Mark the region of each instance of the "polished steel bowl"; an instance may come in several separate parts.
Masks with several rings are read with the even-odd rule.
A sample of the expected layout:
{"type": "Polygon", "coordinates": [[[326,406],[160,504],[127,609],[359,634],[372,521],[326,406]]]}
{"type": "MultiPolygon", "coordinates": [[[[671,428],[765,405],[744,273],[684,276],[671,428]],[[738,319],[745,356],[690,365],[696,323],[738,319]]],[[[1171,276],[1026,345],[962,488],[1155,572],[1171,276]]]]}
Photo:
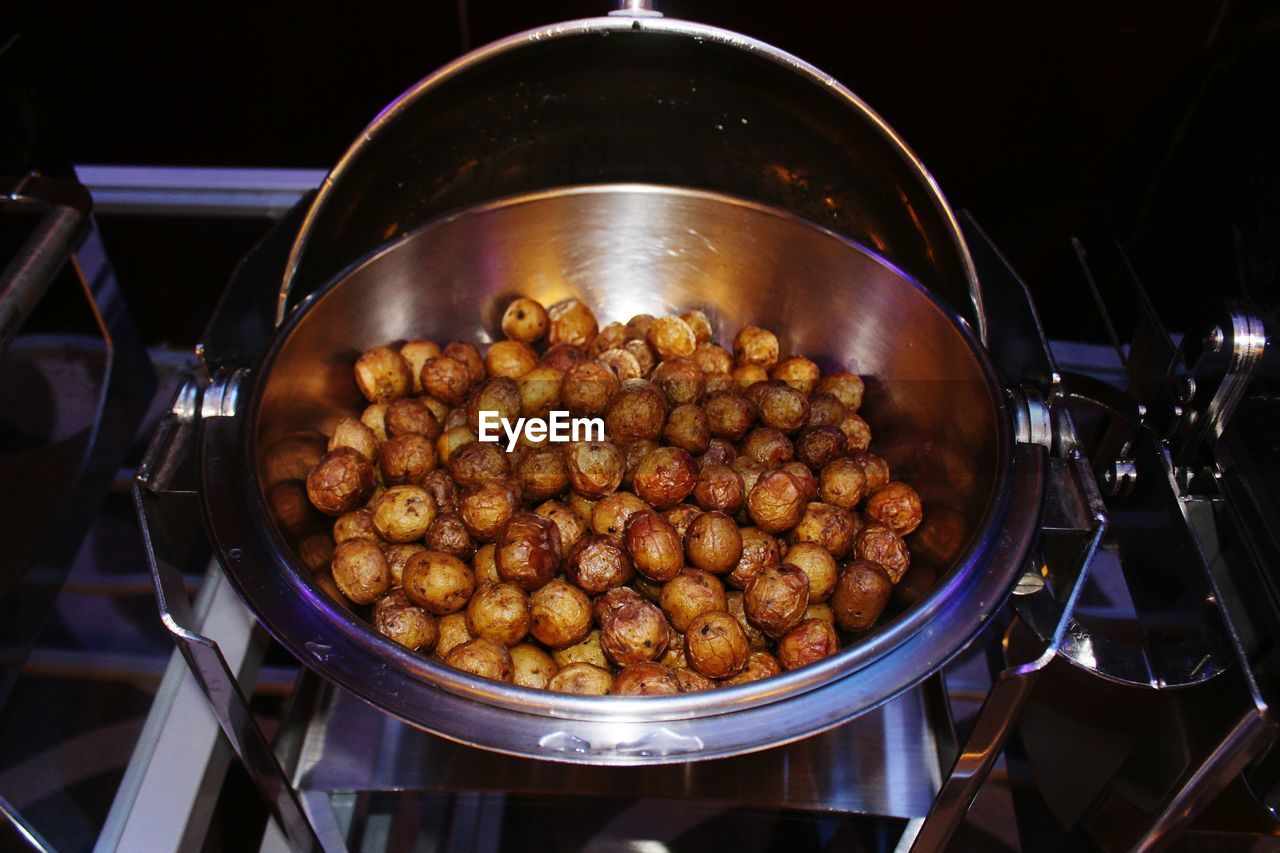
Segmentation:
{"type": "Polygon", "coordinates": [[[327,177],[294,243],[279,299],[280,313],[368,252],[434,218],[500,198],[571,185],[628,182],[656,183],[721,192],[788,211],[873,249],[941,297],[984,337],[983,308],[972,261],[951,209],[930,174],[897,133],[849,89],[819,69],[775,47],[737,33],[690,21],[623,15],[566,22],[512,35],[476,50],[423,79],[385,108],[362,132],[327,177]]]}
{"type": "Polygon", "coordinates": [[[935,671],[976,633],[1007,596],[1033,536],[1041,491],[1040,455],[1014,440],[1006,398],[976,337],[955,311],[886,260],[831,231],[782,211],[716,193],[662,186],[605,184],[533,193],[487,203],[421,226],[354,265],[291,309],[262,361],[222,385],[215,415],[202,423],[202,495],[209,527],[232,581],[275,637],[308,665],[376,705],[415,725],[468,744],[525,756],[606,764],[686,761],[742,753],[784,743],[839,724],[901,693],[935,671]],[[926,514],[950,511],[962,517],[967,543],[928,593],[827,661],[765,681],[705,693],[658,697],[576,697],[526,689],[470,676],[391,643],[321,590],[297,556],[295,543],[266,511],[267,459],[280,442],[363,409],[351,366],[362,349],[412,337],[490,341],[506,302],[519,293],[550,304],[573,295],[593,307],[601,322],[695,308],[705,310],[721,340],[749,322],[776,330],[784,352],[804,353],[826,369],[850,369],[868,380],[864,412],[875,433],[873,448],[924,495],[926,514]]]}

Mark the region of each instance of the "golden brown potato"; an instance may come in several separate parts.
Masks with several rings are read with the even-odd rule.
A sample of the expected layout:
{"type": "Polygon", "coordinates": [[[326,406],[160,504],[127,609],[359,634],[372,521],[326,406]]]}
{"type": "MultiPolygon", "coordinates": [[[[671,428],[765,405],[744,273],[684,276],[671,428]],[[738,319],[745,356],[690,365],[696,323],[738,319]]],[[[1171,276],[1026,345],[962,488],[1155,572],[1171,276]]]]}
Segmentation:
{"type": "Polygon", "coordinates": [[[790,357],[777,363],[770,372],[770,379],[783,381],[807,397],[814,391],[822,374],[817,364],[805,357],[790,357]]]}
{"type": "Polygon", "coordinates": [[[521,403],[521,411],[524,416],[546,418],[550,411],[561,407],[561,394],[564,372],[557,368],[545,365],[540,365],[528,371],[516,380],[521,403]]]}
{"type": "Polygon", "coordinates": [[[491,442],[469,442],[454,450],[449,457],[449,472],[454,482],[463,487],[488,483],[499,483],[511,476],[511,463],[498,445],[491,442]]]}
{"type": "Polygon", "coordinates": [[[699,454],[707,451],[711,442],[711,434],[704,411],[696,404],[689,403],[676,406],[670,414],[663,432],[663,439],[669,444],[693,454],[699,454]]]}
{"type": "Polygon", "coordinates": [[[741,448],[742,454],[770,468],[778,467],[792,460],[794,456],[793,442],[781,431],[767,427],[760,427],[750,431],[744,439],[741,448]]]}
{"type": "Polygon", "coordinates": [[[420,376],[422,368],[427,360],[441,355],[441,349],[434,341],[423,339],[415,339],[407,342],[399,348],[399,352],[408,365],[412,382],[412,393],[421,394],[424,390],[421,384],[420,376]]]}
{"type": "Polygon", "coordinates": [[[634,487],[640,498],[659,510],[667,509],[679,503],[692,492],[697,482],[698,474],[697,466],[688,452],[674,447],[661,447],[644,456],[634,472],[634,487]]]}
{"type": "Polygon", "coordinates": [[[694,519],[704,513],[699,508],[688,503],[679,503],[663,512],[662,517],[667,520],[680,536],[681,543],[685,541],[685,534],[689,532],[689,525],[694,523],[694,519]]]}
{"type": "Polygon", "coordinates": [[[507,646],[513,646],[520,642],[529,634],[531,622],[529,596],[518,586],[508,583],[480,586],[467,604],[466,611],[468,631],[473,637],[489,639],[507,646]]]}
{"type": "Polygon", "coordinates": [[[672,524],[655,511],[639,511],[629,518],[625,531],[625,545],[637,572],[654,581],[665,582],[675,577],[684,566],[684,554],[681,536],[672,524]]]}
{"type": "Polygon", "coordinates": [[[750,428],[757,415],[756,406],[738,393],[721,391],[710,394],[702,406],[711,435],[737,442],[741,440],[750,428]]]}
{"type": "MultiPolygon", "coordinates": [[[[493,377],[482,382],[468,397],[466,404],[468,426],[479,436],[481,412],[494,412],[496,417],[514,424],[521,417],[522,403],[519,388],[514,380],[506,377],[493,377]]],[[[501,433],[500,428],[491,427],[490,434],[501,433]]]]}
{"type": "Polygon", "coordinates": [[[865,494],[875,491],[890,481],[890,471],[887,462],[877,455],[865,451],[851,453],[849,458],[858,464],[862,469],[866,485],[865,494]]]}
{"type": "Polygon", "coordinates": [[[423,538],[437,514],[435,503],[430,493],[418,486],[401,485],[388,488],[372,508],[374,526],[381,537],[391,543],[406,543],[423,538]]]}
{"type": "Polygon", "coordinates": [[[565,504],[555,501],[546,501],[535,508],[534,512],[553,521],[560,530],[562,555],[567,553],[581,538],[586,533],[586,527],[582,522],[565,504]]]}
{"type": "Polygon", "coordinates": [[[806,427],[798,436],[795,443],[795,458],[814,471],[820,471],[831,462],[844,456],[847,451],[847,438],[839,427],[832,426],[806,427]]]}
{"type": "Polygon", "coordinates": [[[558,446],[537,449],[527,454],[516,466],[514,474],[517,481],[520,485],[525,499],[529,501],[542,501],[564,493],[569,487],[569,475],[562,448],[558,446]]]}
{"type": "Polygon", "coordinates": [[[705,378],[697,363],[690,357],[667,359],[658,364],[653,371],[651,378],[667,395],[673,405],[678,406],[698,403],[705,394],[705,378]]]}
{"type": "Polygon", "coordinates": [[[607,668],[585,662],[573,662],[563,667],[553,676],[548,684],[548,689],[558,692],[581,695],[607,695],[612,688],[613,678],[607,668]]]}
{"type": "Polygon", "coordinates": [[[436,440],[436,449],[439,464],[447,465],[452,455],[458,448],[477,441],[477,435],[466,425],[446,427],[445,432],[436,440]]]}
{"type": "Polygon", "coordinates": [[[591,630],[593,613],[591,601],[583,591],[569,583],[558,579],[551,581],[534,592],[531,598],[531,615],[530,631],[533,637],[551,649],[563,649],[583,641],[591,630]]]}
{"type": "Polygon", "coordinates": [[[820,619],[834,623],[834,612],[829,602],[811,603],[807,607],[804,615],[804,619],[820,619]]]}
{"type": "Polygon", "coordinates": [[[332,567],[333,578],[341,592],[355,604],[371,604],[391,588],[391,573],[382,550],[377,543],[367,540],[350,540],[336,546],[333,556],[332,567]]]}
{"type": "Polygon", "coordinates": [[[400,590],[394,590],[375,602],[373,613],[373,624],[378,633],[411,650],[429,652],[437,640],[438,630],[435,618],[424,610],[411,604],[400,590]]]}
{"type": "Polygon", "coordinates": [[[589,632],[586,638],[580,642],[562,649],[553,651],[552,656],[558,666],[563,667],[579,662],[590,664],[601,668],[608,672],[609,664],[601,647],[600,632],[597,628],[589,632]]]}
{"type": "Polygon", "coordinates": [[[615,349],[621,349],[632,336],[625,325],[615,320],[602,327],[587,349],[587,357],[599,359],[602,354],[615,349]]]}
{"type": "Polygon", "coordinates": [[[422,435],[433,441],[441,434],[442,428],[432,412],[419,398],[405,398],[388,403],[384,416],[385,427],[390,437],[412,434],[422,435]]]}
{"type": "Polygon", "coordinates": [[[403,590],[412,603],[436,615],[444,615],[461,611],[467,604],[475,589],[474,575],[471,569],[459,559],[444,553],[425,550],[411,555],[405,564],[403,576],[403,590]]]}
{"type": "Polygon", "coordinates": [[[825,393],[817,393],[810,397],[810,407],[807,427],[827,426],[839,427],[849,413],[846,407],[833,395],[825,393]]]}
{"type": "Polygon", "coordinates": [[[565,459],[570,485],[574,491],[588,498],[597,499],[615,491],[621,483],[625,469],[625,457],[615,444],[608,441],[572,442],[565,448],[565,459]]]}
{"type": "Polygon", "coordinates": [[[886,484],[877,489],[868,496],[864,510],[867,517],[891,529],[900,536],[905,536],[916,530],[923,518],[921,499],[913,488],[905,483],[894,481],[886,484]]]}
{"type": "Polygon", "coordinates": [[[510,683],[513,679],[513,663],[507,647],[499,642],[484,638],[476,638],[452,649],[444,659],[446,665],[477,676],[510,683]]]}
{"type": "Polygon", "coordinates": [[[455,406],[461,404],[472,387],[474,382],[466,364],[448,356],[442,355],[427,359],[420,370],[420,386],[431,396],[449,405],[455,406]]]}
{"type": "Polygon", "coordinates": [[[851,413],[857,412],[861,405],[864,391],[864,384],[861,378],[855,375],[848,373],[837,372],[826,375],[818,382],[817,389],[818,393],[828,393],[836,397],[846,408],[851,413]]]}
{"type": "Polygon", "coordinates": [[[566,343],[587,348],[598,332],[597,320],[589,308],[577,299],[569,299],[551,307],[548,312],[550,321],[548,341],[551,345],[566,343]]]}
{"type": "Polygon", "coordinates": [[[271,444],[265,455],[265,482],[270,485],[289,480],[306,480],[309,473],[321,460],[326,451],[327,440],[318,433],[306,432],[288,434],[271,444]]]}
{"type": "Polygon", "coordinates": [[[623,668],[615,678],[611,693],[615,695],[630,695],[637,696],[674,694],[680,692],[680,687],[672,670],[664,665],[649,661],[633,663],[623,668]]]}
{"type": "Polygon", "coordinates": [[[644,661],[651,661],[661,656],[666,649],[670,638],[670,627],[660,608],[637,596],[623,602],[618,606],[606,612],[601,626],[600,643],[607,658],[616,665],[622,667],[644,661]]]}
{"type": "Polygon", "coordinates": [[[332,531],[333,541],[338,544],[355,539],[379,540],[378,533],[374,524],[372,511],[365,509],[359,509],[338,518],[334,523],[332,531]]]}
{"type": "Polygon", "coordinates": [[[748,325],[743,327],[734,338],[733,349],[736,361],[740,365],[757,365],[767,370],[777,362],[779,354],[779,345],[776,336],[771,332],[760,327],[748,325]]]}
{"type": "Polygon", "coordinates": [[[465,561],[470,561],[477,551],[477,544],[465,527],[459,514],[455,512],[438,514],[427,530],[424,539],[427,549],[449,554],[465,561]]]}
{"type": "Polygon", "coordinates": [[[565,370],[561,386],[561,399],[571,412],[577,415],[590,416],[601,414],[608,408],[609,402],[618,391],[620,384],[617,375],[608,365],[595,361],[587,361],[572,365],[565,370]]]}
{"type": "Polygon", "coordinates": [[[848,448],[850,452],[866,451],[870,444],[872,436],[869,424],[858,415],[850,414],[841,422],[840,427],[846,436],[848,448]]]}
{"type": "Polygon", "coordinates": [[[694,331],[696,341],[700,344],[710,342],[714,335],[712,327],[706,314],[702,310],[693,309],[684,312],[678,316],[694,331]]]}
{"type": "Polygon", "coordinates": [[[748,395],[758,407],[760,420],[764,425],[785,433],[794,433],[807,423],[809,411],[808,398],[800,391],[783,382],[771,382],[759,383],[748,389],[748,395]],[[752,390],[758,391],[754,399],[749,395],[752,390]]]}
{"type": "Polygon", "coordinates": [[[496,544],[488,543],[477,548],[472,561],[472,565],[477,588],[487,584],[501,583],[502,579],[497,570],[496,553],[496,544]]]}
{"type": "Polygon", "coordinates": [[[705,612],[725,610],[726,600],[723,584],[714,576],[699,569],[685,569],[663,587],[660,603],[663,612],[676,630],[684,633],[694,618],[705,612]]]}
{"type": "Polygon", "coordinates": [[[566,505],[573,514],[586,528],[590,527],[594,507],[598,500],[586,498],[579,492],[571,490],[565,500],[566,505]]]}
{"type": "Polygon", "coordinates": [[[851,510],[857,506],[867,494],[867,483],[863,465],[855,458],[840,458],[832,461],[822,468],[819,477],[819,493],[823,502],[851,510]]]}
{"type": "Polygon", "coordinates": [[[341,448],[326,454],[308,474],[306,480],[307,495],[312,505],[326,515],[335,516],[343,515],[361,506],[375,488],[377,475],[370,463],[357,452],[348,448],[341,448]]]}
{"type": "Polygon", "coordinates": [[[726,612],[730,613],[738,622],[748,640],[749,647],[754,651],[758,650],[763,651],[769,648],[769,638],[757,627],[750,622],[746,615],[743,592],[739,590],[731,590],[726,595],[726,612]]]}
{"type": "Polygon", "coordinates": [[[688,662],[685,653],[684,645],[685,639],[683,634],[673,630],[667,649],[659,660],[662,664],[672,668],[683,667],[688,667],[688,662]]]}
{"type": "Polygon", "coordinates": [[[438,634],[435,650],[435,656],[442,660],[454,649],[474,639],[469,633],[466,624],[466,617],[464,612],[457,612],[442,616],[437,620],[438,634]]]}
{"type": "Polygon", "coordinates": [[[490,376],[515,379],[535,368],[539,361],[537,353],[528,344],[515,340],[505,340],[493,343],[486,354],[485,363],[487,371],[490,376]]]}
{"type": "Polygon", "coordinates": [[[408,362],[398,352],[386,347],[376,347],[365,352],[357,359],[354,369],[356,382],[361,392],[371,403],[386,403],[407,395],[412,391],[413,385],[408,362]]]}
{"type": "Polygon", "coordinates": [[[519,686],[537,689],[548,689],[549,683],[558,670],[551,656],[541,649],[531,643],[521,643],[509,649],[513,667],[513,683],[519,686]]]}
{"type": "Polygon", "coordinates": [[[722,512],[710,511],[695,518],[690,525],[684,537],[685,552],[690,564],[701,570],[717,575],[729,573],[737,564],[742,552],[742,538],[738,527],[732,518],[722,512]]]}
{"type": "Polygon", "coordinates": [[[547,584],[555,575],[559,568],[562,554],[559,528],[551,519],[529,512],[515,512],[506,523],[497,542],[496,559],[498,572],[503,580],[530,591],[535,590],[547,584]]]}
{"type": "Polygon", "coordinates": [[[389,439],[383,446],[378,458],[379,467],[385,483],[390,486],[406,484],[425,485],[426,479],[436,468],[438,461],[436,448],[432,441],[424,435],[416,434],[406,434],[389,439]]]}
{"type": "Polygon", "coordinates": [[[591,528],[594,533],[606,536],[616,544],[623,545],[627,524],[632,516],[650,509],[649,505],[633,494],[625,492],[616,492],[603,498],[593,507],[591,528]]]}
{"type": "Polygon", "coordinates": [[[766,369],[760,365],[750,364],[744,364],[735,367],[731,373],[731,377],[733,381],[735,390],[741,393],[745,392],[753,386],[760,383],[768,381],[768,374],[766,369]]]}
{"type": "Polygon", "coordinates": [[[383,544],[383,552],[391,573],[393,587],[402,587],[404,568],[408,561],[414,554],[421,553],[427,550],[422,545],[414,543],[406,543],[402,544],[383,544]]]}
{"type": "Polygon", "coordinates": [[[702,465],[693,493],[694,500],[705,510],[733,515],[741,509],[745,501],[744,487],[742,477],[728,465],[720,464],[702,465]]]}
{"type": "Polygon", "coordinates": [[[520,506],[520,493],[516,484],[509,482],[496,482],[464,488],[459,496],[459,512],[468,531],[480,542],[491,542],[496,541],[503,527],[520,506]]]}
{"type": "Polygon", "coordinates": [[[699,692],[713,689],[717,686],[715,682],[687,667],[672,667],[671,671],[681,693],[699,692]]]}
{"type": "Polygon", "coordinates": [[[603,351],[596,359],[611,369],[621,382],[642,377],[644,375],[641,368],[641,364],[633,354],[622,347],[603,351]]]}
{"type": "Polygon", "coordinates": [[[726,578],[728,584],[738,589],[743,589],[766,566],[780,565],[781,555],[779,544],[773,536],[755,527],[740,528],[740,535],[742,539],[742,550],[738,561],[726,578]]]}
{"type": "Polygon", "coordinates": [[[436,502],[437,508],[440,512],[453,512],[457,510],[457,486],[451,475],[445,470],[436,468],[426,473],[422,478],[420,484],[431,493],[436,502]]]}
{"type": "Polygon", "coordinates": [[[748,512],[757,527],[768,533],[779,533],[790,529],[796,525],[803,516],[806,505],[802,486],[792,474],[782,471],[773,471],[761,475],[749,493],[747,501],[748,512]]]}
{"type": "Polygon", "coordinates": [[[780,637],[797,624],[802,618],[808,603],[808,580],[802,571],[794,567],[784,565],[779,567],[765,567],[744,589],[744,606],[748,619],[770,637],[780,637]]]}
{"type": "Polygon", "coordinates": [[[380,444],[375,432],[361,421],[355,418],[348,417],[341,420],[336,424],[333,434],[329,440],[327,450],[332,451],[342,448],[349,448],[357,452],[360,456],[369,461],[374,461],[378,455],[380,444]]]}
{"type": "Polygon", "coordinates": [[[535,300],[524,297],[518,297],[508,304],[501,319],[501,329],[507,338],[527,344],[532,344],[546,335],[550,325],[550,319],[545,308],[535,300]]]}
{"type": "Polygon", "coordinates": [[[778,640],[777,657],[783,668],[787,670],[794,670],[838,653],[841,644],[832,622],[820,619],[803,620],[778,640]]]}
{"type": "Polygon", "coordinates": [[[473,385],[482,381],[486,376],[484,359],[476,345],[470,342],[454,341],[446,345],[442,351],[443,355],[454,359],[465,366],[469,377],[473,385]]]}
{"type": "Polygon", "coordinates": [[[840,573],[838,582],[830,601],[836,622],[843,630],[854,632],[863,631],[873,626],[889,601],[895,584],[883,567],[875,563],[857,560],[848,564],[840,573]]]}
{"type": "Polygon", "coordinates": [[[541,363],[546,366],[556,369],[564,373],[575,365],[589,360],[588,356],[584,349],[571,344],[562,344],[549,346],[542,356],[541,363]]]}
{"type": "Polygon", "coordinates": [[[721,438],[712,438],[708,443],[707,450],[699,457],[698,462],[700,470],[711,465],[731,465],[737,455],[737,450],[731,442],[721,438]]]}
{"type": "Polygon", "coordinates": [[[880,524],[868,524],[855,536],[854,555],[857,560],[865,560],[876,563],[883,567],[895,585],[910,565],[910,554],[904,541],[890,529],[880,524]]]}
{"type": "Polygon", "coordinates": [[[268,503],[272,515],[282,528],[294,535],[299,535],[305,531],[313,517],[310,503],[305,486],[300,481],[285,481],[273,485],[268,491],[268,503]]]}
{"type": "Polygon", "coordinates": [[[838,567],[834,557],[822,546],[808,542],[792,544],[785,555],[785,563],[800,569],[808,577],[809,591],[808,599],[810,603],[818,603],[826,601],[831,595],[837,581],[838,567]]]}
{"type": "Polygon", "coordinates": [[[799,543],[810,542],[821,546],[837,559],[844,558],[852,548],[855,536],[860,528],[860,523],[853,513],[835,505],[819,502],[811,502],[806,505],[805,512],[799,523],[791,531],[788,538],[791,543],[799,543]]]}
{"type": "Polygon", "coordinates": [[[622,347],[635,358],[640,370],[641,376],[649,375],[657,362],[657,358],[652,348],[643,339],[634,339],[626,342],[622,347]]]}
{"type": "Polygon", "coordinates": [[[725,687],[735,686],[761,680],[778,675],[782,672],[782,667],[773,655],[763,650],[752,651],[745,666],[741,672],[735,676],[720,682],[720,686],[725,687]]]}
{"type": "Polygon", "coordinates": [[[633,339],[645,340],[648,333],[656,318],[651,314],[644,313],[636,315],[629,319],[626,325],[633,339]]]}
{"type": "Polygon", "coordinates": [[[620,448],[624,458],[624,472],[622,482],[622,488],[629,490],[634,490],[634,473],[642,459],[659,446],[657,442],[647,439],[640,439],[626,443],[620,448]]]}
{"type": "Polygon", "coordinates": [[[565,561],[565,573],[568,579],[590,595],[599,595],[614,587],[628,583],[634,577],[634,568],[626,552],[606,536],[589,535],[583,537],[568,554],[565,561]]]}
{"type": "Polygon", "coordinates": [[[686,322],[676,316],[666,316],[655,319],[648,329],[644,339],[658,354],[663,360],[692,355],[696,347],[697,341],[695,333],[686,322]]]}
{"type": "Polygon", "coordinates": [[[666,417],[666,399],[661,391],[650,385],[634,385],[620,389],[610,402],[605,412],[605,423],[606,433],[612,440],[624,442],[637,439],[657,439],[661,436],[666,417]]]}
{"type": "Polygon", "coordinates": [[[780,470],[792,474],[800,485],[805,502],[813,501],[817,496],[818,490],[818,483],[817,478],[809,467],[798,461],[792,461],[782,465],[780,470]]]}
{"type": "Polygon", "coordinates": [[[692,357],[706,376],[728,374],[733,370],[733,359],[731,354],[721,346],[708,342],[698,344],[692,357]]]}
{"type": "Polygon", "coordinates": [[[701,614],[692,621],[685,635],[686,656],[692,669],[709,678],[729,678],[741,672],[746,666],[750,652],[748,641],[736,619],[726,611],[709,611],[701,614]]]}
{"type": "Polygon", "coordinates": [[[706,395],[710,395],[718,392],[733,392],[737,390],[737,386],[731,374],[727,372],[706,373],[706,395]]]}

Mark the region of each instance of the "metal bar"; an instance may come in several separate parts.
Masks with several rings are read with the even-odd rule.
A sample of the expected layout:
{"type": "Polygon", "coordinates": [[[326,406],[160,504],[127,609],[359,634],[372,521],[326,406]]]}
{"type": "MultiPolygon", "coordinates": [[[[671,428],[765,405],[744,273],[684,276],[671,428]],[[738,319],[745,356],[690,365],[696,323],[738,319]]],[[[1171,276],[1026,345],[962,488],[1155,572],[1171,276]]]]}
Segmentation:
{"type": "MultiPolygon", "coordinates": [[[[185,595],[181,571],[158,546],[157,530],[153,529],[172,479],[176,479],[188,454],[200,395],[193,379],[180,390],[171,412],[165,417],[139,469],[134,495],[149,562],[154,576],[161,620],[173,635],[225,736],[266,800],[270,811],[297,850],[312,850],[320,848],[316,835],[266,738],[254,718],[237,680],[237,673],[229,665],[218,642],[204,634],[185,595]]],[[[190,497],[189,493],[179,493],[177,497],[190,497]]]]}
{"type": "Polygon", "coordinates": [[[75,167],[78,178],[91,192],[96,210],[101,213],[124,215],[279,218],[297,203],[302,196],[322,183],[326,174],[325,170],[315,169],[220,168],[152,166],[120,166],[83,164],[75,167]]]}
{"type": "Polygon", "coordinates": [[[0,352],[4,351],[35,308],[72,252],[82,232],[86,217],[82,211],[67,206],[56,206],[46,212],[21,249],[0,274],[0,352]]]}

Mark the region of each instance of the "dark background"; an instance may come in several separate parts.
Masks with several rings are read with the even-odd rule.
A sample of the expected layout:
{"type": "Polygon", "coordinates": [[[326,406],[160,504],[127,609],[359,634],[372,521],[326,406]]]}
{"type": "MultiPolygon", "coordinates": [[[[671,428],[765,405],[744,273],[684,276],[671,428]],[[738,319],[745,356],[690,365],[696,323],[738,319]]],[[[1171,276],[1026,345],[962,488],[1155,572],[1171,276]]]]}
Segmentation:
{"type": "MultiPolygon", "coordinates": [[[[1065,319],[1078,292],[1068,238],[1103,227],[1127,237],[1148,226],[1155,181],[1168,170],[1208,78],[1271,37],[1275,4],[1253,0],[1140,0],[1054,4],[1017,2],[775,3],[673,0],[660,4],[666,15],[700,20],[765,39],[808,60],[847,84],[893,125],[924,160],[956,207],[969,209],[1031,284],[1052,333],[1084,334],[1065,319]]],[[[468,49],[526,27],[607,11],[604,0],[531,3],[464,0],[329,5],[291,1],[262,4],[89,3],[52,0],[19,13],[5,28],[18,35],[1,57],[5,100],[3,163],[6,170],[35,166],[53,172],[69,163],[328,167],[382,106],[425,74],[468,49]]],[[[148,304],[142,321],[149,340],[192,343],[232,265],[262,233],[267,223],[187,220],[175,222],[118,218],[103,224],[108,246],[131,302],[148,304]]],[[[1212,126],[1248,116],[1251,103],[1273,101],[1274,64],[1256,70],[1230,96],[1244,103],[1212,126]]],[[[1189,272],[1179,262],[1160,272],[1174,304],[1205,284],[1212,271],[1189,272]]],[[[1182,222],[1193,239],[1204,227],[1182,222]]]]}

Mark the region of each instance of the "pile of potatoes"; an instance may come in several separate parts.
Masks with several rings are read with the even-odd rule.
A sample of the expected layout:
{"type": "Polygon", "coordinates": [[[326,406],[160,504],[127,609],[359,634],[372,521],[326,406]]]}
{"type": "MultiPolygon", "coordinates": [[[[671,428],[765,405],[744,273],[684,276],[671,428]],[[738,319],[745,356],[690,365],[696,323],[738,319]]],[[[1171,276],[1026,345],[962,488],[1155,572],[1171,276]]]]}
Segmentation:
{"type": "Polygon", "coordinates": [[[738,330],[730,350],[715,343],[712,326],[701,311],[598,325],[592,310],[576,299],[547,308],[519,297],[504,310],[501,339],[483,352],[472,343],[418,340],[366,350],[354,364],[354,379],[369,404],[360,416],[338,420],[306,467],[305,480],[283,482],[267,495],[278,521],[294,532],[307,529],[308,504],[333,519],[331,530],[301,537],[300,553],[322,587],[369,618],[378,633],[471,674],[531,687],[581,694],[656,695],[743,684],[820,661],[875,624],[911,561],[905,538],[922,523],[921,500],[912,486],[893,480],[887,463],[869,450],[873,432],[858,414],[865,386],[856,374],[823,371],[807,357],[780,358],[777,336],[754,325],[738,330]],[[604,420],[606,439],[561,443],[522,441],[515,449],[477,440],[479,412],[489,410],[507,418],[544,417],[552,409],[604,420]]]}

